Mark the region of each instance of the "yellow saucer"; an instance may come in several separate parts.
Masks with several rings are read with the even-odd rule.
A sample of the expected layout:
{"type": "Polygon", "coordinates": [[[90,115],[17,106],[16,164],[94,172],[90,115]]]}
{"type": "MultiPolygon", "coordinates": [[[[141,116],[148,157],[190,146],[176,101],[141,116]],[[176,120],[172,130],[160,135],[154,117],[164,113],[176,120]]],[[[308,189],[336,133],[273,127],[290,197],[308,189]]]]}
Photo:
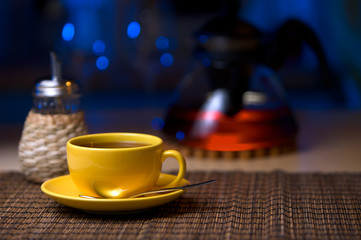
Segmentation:
{"type": "MultiPolygon", "coordinates": [[[[179,190],[169,193],[129,199],[88,199],[80,197],[81,192],[76,187],[72,181],[70,175],[65,175],[48,180],[41,185],[41,190],[47,195],[56,201],[66,206],[76,208],[86,212],[105,214],[121,214],[132,213],[144,210],[165,204],[174,200],[181,196],[184,192],[184,190],[179,190]]],[[[165,184],[172,181],[177,176],[162,173],[157,184],[165,184]]],[[[185,179],[183,179],[178,186],[188,185],[190,183],[185,179]]]]}

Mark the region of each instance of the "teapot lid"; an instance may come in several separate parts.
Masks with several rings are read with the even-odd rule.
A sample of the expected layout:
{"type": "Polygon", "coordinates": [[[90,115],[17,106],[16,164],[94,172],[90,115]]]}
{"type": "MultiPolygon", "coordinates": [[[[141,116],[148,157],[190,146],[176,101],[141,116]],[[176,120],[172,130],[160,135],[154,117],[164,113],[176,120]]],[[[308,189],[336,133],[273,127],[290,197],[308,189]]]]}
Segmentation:
{"type": "Polygon", "coordinates": [[[70,79],[63,79],[61,73],[61,63],[59,59],[55,53],[51,51],[50,55],[51,61],[51,65],[52,73],[51,78],[40,79],[35,83],[35,87],[33,92],[33,96],[40,97],[51,97],[72,96],[76,97],[80,95],[80,91],[78,83],[74,80],[70,79]]]}
{"type": "Polygon", "coordinates": [[[249,23],[242,19],[238,17],[233,15],[234,16],[223,16],[217,17],[213,19],[207,23],[195,34],[200,50],[204,50],[214,52],[230,52],[251,51],[256,49],[259,47],[261,39],[261,32],[255,27],[249,23]]]}

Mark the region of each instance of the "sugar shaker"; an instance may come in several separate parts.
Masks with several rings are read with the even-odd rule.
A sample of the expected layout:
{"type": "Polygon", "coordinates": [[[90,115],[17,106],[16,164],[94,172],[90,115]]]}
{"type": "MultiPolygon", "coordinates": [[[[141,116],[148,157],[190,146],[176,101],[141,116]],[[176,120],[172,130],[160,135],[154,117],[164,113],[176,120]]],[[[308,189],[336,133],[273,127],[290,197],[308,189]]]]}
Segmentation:
{"type": "Polygon", "coordinates": [[[63,79],[61,73],[61,63],[56,54],[53,52],[50,53],[52,74],[51,79],[41,79],[35,83],[33,94],[33,107],[29,112],[24,125],[18,151],[21,168],[27,179],[31,181],[40,183],[57,176],[68,174],[66,154],[66,143],[70,138],[87,133],[87,127],[84,118],[84,112],[80,110],[80,92],[79,85],[76,81],[68,79],[63,79]]]}

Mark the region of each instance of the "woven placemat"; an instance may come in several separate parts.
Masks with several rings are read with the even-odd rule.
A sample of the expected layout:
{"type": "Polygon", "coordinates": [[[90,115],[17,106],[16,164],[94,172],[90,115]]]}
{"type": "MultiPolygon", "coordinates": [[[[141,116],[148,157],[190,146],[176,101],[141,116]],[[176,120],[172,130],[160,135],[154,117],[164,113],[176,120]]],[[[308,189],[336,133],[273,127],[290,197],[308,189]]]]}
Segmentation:
{"type": "Polygon", "coordinates": [[[197,182],[216,178],[216,183],[186,192],[182,197],[168,204],[138,214],[105,216],[88,214],[59,204],[49,198],[41,192],[39,185],[28,182],[22,174],[17,172],[2,172],[0,176],[0,239],[7,239],[361,239],[361,174],[342,173],[336,174],[288,174],[283,172],[261,173],[227,172],[189,172],[186,178],[192,182],[197,182]]]}

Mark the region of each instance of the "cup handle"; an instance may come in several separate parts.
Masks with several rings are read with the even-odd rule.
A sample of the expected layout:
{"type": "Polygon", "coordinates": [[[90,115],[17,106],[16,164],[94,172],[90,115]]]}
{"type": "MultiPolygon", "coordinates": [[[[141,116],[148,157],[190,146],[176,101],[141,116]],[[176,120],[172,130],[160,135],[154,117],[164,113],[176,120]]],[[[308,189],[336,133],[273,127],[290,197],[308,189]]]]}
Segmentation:
{"type": "Polygon", "coordinates": [[[177,186],[184,177],[186,172],[186,163],[184,158],[181,153],[175,150],[167,150],[162,152],[161,160],[162,164],[166,159],[170,157],[174,157],[178,162],[179,166],[179,170],[177,175],[175,179],[171,182],[167,184],[163,185],[157,185],[157,188],[168,188],[177,186]]]}

